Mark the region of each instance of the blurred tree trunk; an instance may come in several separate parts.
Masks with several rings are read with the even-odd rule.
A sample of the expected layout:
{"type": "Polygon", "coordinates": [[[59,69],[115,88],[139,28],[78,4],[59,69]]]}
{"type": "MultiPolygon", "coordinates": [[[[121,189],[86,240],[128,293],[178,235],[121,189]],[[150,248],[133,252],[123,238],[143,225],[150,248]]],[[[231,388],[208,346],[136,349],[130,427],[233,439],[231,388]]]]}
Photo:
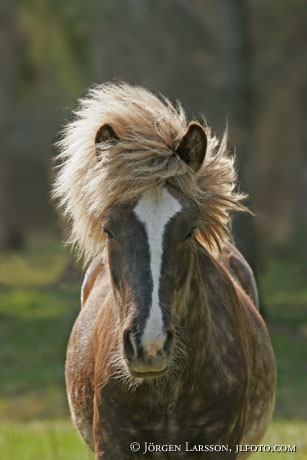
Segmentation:
{"type": "Polygon", "coordinates": [[[2,0],[0,8],[1,27],[0,46],[0,60],[2,68],[2,72],[0,72],[0,99],[1,103],[0,114],[0,136],[1,140],[0,161],[0,247],[19,249],[24,245],[24,237],[23,228],[18,224],[13,203],[11,203],[10,184],[13,179],[13,172],[10,167],[10,160],[14,153],[12,145],[13,134],[13,119],[16,113],[17,105],[16,95],[17,93],[21,58],[20,53],[20,44],[17,27],[15,23],[16,3],[14,0],[2,0]]]}
{"type": "Polygon", "coordinates": [[[307,123],[307,61],[305,60],[303,71],[306,80],[301,89],[301,93],[299,97],[302,115],[300,121],[301,145],[301,152],[302,160],[300,165],[299,186],[299,194],[297,202],[298,220],[299,228],[297,233],[299,238],[298,247],[300,252],[299,256],[306,261],[307,259],[307,203],[306,199],[307,195],[307,123]]]}
{"type": "Polygon", "coordinates": [[[248,180],[252,188],[256,210],[265,244],[281,245],[292,236],[298,225],[298,216],[300,212],[298,208],[302,180],[303,146],[302,132],[304,131],[304,120],[302,98],[306,97],[306,67],[307,9],[306,3],[293,0],[286,2],[279,8],[264,0],[256,2],[249,1],[252,20],[251,26],[253,41],[255,45],[254,62],[254,78],[256,118],[253,152],[248,173],[248,180]]]}
{"type": "MultiPolygon", "coordinates": [[[[221,29],[220,40],[221,72],[224,77],[224,102],[229,118],[229,133],[230,139],[236,150],[240,186],[243,191],[251,194],[248,203],[250,208],[253,209],[253,189],[248,179],[250,166],[254,152],[252,147],[254,138],[255,110],[254,92],[252,78],[252,71],[254,46],[251,35],[251,12],[247,2],[232,0],[220,0],[221,29]]],[[[236,244],[245,257],[252,268],[258,285],[261,312],[265,316],[265,310],[259,278],[260,258],[261,249],[259,243],[255,217],[245,213],[237,213],[233,220],[233,233],[236,244]]]]}

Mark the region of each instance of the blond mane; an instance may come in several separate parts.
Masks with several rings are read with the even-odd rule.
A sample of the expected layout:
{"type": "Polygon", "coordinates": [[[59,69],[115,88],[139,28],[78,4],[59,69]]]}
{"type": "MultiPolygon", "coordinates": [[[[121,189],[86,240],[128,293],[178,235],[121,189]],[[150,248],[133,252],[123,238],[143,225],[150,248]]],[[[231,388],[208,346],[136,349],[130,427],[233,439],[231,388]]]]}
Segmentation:
{"type": "Polygon", "coordinates": [[[207,153],[201,168],[196,175],[175,152],[187,128],[187,119],[179,102],[175,106],[166,98],[157,96],[143,88],[122,83],[109,83],[100,85],[89,91],[88,97],[80,101],[80,105],[75,114],[75,120],[67,125],[63,132],[62,140],[58,144],[60,152],[57,158],[57,176],[54,184],[53,195],[71,225],[71,231],[69,242],[78,248],[86,263],[105,249],[106,237],[102,230],[102,219],[107,209],[114,203],[124,203],[136,198],[149,188],[170,184],[178,188],[186,195],[197,202],[199,209],[199,237],[209,252],[218,251],[229,237],[230,211],[245,209],[241,202],[245,195],[235,192],[236,176],[234,165],[234,158],[227,154],[227,132],[219,143],[208,127],[204,126],[208,141],[207,153]],[[118,142],[95,145],[96,133],[103,124],[109,124],[118,136],[118,142]]]}

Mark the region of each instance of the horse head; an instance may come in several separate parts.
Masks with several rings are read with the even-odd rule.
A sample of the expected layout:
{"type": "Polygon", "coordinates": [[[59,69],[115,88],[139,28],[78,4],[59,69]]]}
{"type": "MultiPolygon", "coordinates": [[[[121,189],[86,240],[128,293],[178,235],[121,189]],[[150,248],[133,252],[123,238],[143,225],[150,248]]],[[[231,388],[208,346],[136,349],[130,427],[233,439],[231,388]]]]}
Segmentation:
{"type": "MultiPolygon", "coordinates": [[[[121,326],[124,359],[130,373],[135,377],[158,377],[166,371],[173,352],[176,335],[175,321],[184,299],[195,250],[195,235],[198,224],[198,208],[195,202],[170,185],[163,184],[144,191],[140,196],[127,203],[115,204],[110,206],[103,219],[103,230],[107,236],[108,263],[121,326]]],[[[185,162],[196,174],[204,159],[206,150],[206,135],[204,130],[198,123],[191,123],[174,153],[180,160],[185,162]]],[[[118,142],[118,137],[110,126],[103,126],[96,137],[96,142],[118,142]]]]}

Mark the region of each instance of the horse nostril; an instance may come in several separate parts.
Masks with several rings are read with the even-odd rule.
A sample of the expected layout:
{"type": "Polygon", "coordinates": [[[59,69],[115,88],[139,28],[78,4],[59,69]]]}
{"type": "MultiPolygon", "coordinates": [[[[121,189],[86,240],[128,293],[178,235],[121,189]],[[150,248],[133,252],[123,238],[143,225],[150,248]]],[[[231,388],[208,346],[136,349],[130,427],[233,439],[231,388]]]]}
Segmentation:
{"type": "Polygon", "coordinates": [[[166,339],[163,347],[163,351],[167,353],[168,355],[171,351],[174,343],[174,335],[175,337],[174,330],[172,329],[170,329],[166,331],[166,339]]]}
{"type": "Polygon", "coordinates": [[[123,341],[124,351],[126,356],[129,360],[134,359],[137,357],[137,345],[133,334],[131,330],[130,329],[126,329],[123,334],[123,341]]]}

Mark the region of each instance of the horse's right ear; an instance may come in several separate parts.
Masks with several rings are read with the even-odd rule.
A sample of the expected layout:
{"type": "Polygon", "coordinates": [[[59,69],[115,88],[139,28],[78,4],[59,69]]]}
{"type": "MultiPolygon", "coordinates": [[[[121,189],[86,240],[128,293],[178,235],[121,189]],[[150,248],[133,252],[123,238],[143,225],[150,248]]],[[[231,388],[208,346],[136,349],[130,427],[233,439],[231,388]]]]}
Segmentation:
{"type": "Polygon", "coordinates": [[[114,130],[110,125],[106,124],[100,127],[96,133],[95,142],[96,145],[102,143],[106,142],[113,143],[118,140],[118,136],[116,134],[114,130]]]}

